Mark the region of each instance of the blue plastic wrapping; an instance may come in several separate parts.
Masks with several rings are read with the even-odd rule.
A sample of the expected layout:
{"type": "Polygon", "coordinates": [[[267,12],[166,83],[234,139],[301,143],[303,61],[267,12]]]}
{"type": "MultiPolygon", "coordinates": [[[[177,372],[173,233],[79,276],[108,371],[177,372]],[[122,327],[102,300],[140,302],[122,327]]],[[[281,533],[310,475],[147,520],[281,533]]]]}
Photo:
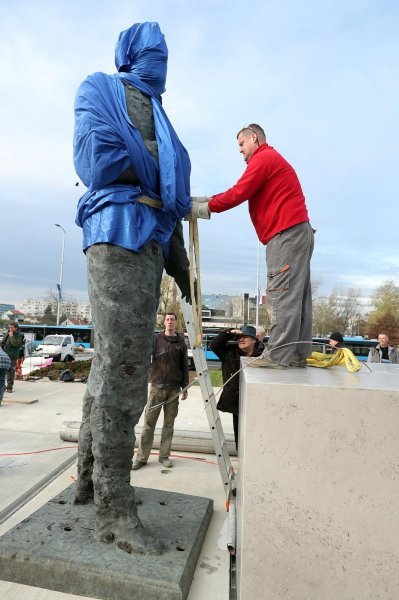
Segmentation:
{"type": "Polygon", "coordinates": [[[79,201],[76,223],[84,229],[83,249],[100,242],[112,243],[138,252],[152,238],[162,244],[165,251],[175,225],[190,209],[190,159],[162,108],[160,97],[165,88],[167,57],[167,48],[164,38],[157,23],[144,23],[135,25],[120,34],[115,53],[115,63],[121,72],[113,75],[95,73],[87,78],[78,89],[75,106],[74,160],[76,171],[88,190],[79,201]],[[158,146],[158,163],[147,149],[139,132],[129,118],[122,78],[151,98],[158,146]],[[138,186],[114,184],[118,177],[131,164],[140,182],[138,186]],[[143,194],[163,201],[163,209],[153,209],[136,201],[143,194]]]}

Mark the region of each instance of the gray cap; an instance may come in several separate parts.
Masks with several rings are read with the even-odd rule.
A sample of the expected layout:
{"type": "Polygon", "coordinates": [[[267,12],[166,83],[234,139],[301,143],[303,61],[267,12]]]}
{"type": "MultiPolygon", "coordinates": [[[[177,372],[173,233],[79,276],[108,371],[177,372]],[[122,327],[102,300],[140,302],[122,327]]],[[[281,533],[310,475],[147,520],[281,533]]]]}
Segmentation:
{"type": "Polygon", "coordinates": [[[256,339],[256,330],[254,326],[246,325],[245,325],[241,327],[240,330],[242,333],[244,335],[252,337],[256,339]]]}

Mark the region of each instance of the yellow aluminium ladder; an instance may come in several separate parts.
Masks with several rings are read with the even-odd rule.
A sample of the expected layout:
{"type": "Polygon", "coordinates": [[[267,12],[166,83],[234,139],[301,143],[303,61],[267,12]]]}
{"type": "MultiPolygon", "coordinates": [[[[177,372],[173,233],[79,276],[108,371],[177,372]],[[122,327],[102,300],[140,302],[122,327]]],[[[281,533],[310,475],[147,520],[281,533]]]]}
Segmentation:
{"type": "Polygon", "coordinates": [[[216,407],[215,396],[202,343],[202,307],[200,277],[198,231],[197,220],[189,221],[190,245],[190,272],[191,304],[182,298],[181,305],[191,349],[204,404],[221,476],[227,500],[229,503],[234,481],[234,470],[231,463],[226,441],[219,413],[216,407]]]}
{"type": "Polygon", "coordinates": [[[215,396],[202,343],[202,335],[199,344],[194,322],[193,307],[185,299],[181,299],[181,304],[182,310],[185,320],[187,332],[192,350],[194,362],[201,391],[207,417],[223,484],[227,500],[229,500],[232,489],[232,483],[234,479],[234,471],[232,467],[225,437],[219,413],[216,407],[215,396]]]}

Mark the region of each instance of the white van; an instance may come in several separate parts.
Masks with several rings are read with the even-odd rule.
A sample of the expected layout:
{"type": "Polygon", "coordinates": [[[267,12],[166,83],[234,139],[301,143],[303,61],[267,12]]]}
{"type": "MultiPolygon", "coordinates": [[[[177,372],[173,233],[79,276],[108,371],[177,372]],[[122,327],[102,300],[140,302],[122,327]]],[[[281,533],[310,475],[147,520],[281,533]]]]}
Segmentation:
{"type": "Polygon", "coordinates": [[[40,343],[37,348],[37,353],[38,353],[45,358],[52,358],[58,362],[70,362],[74,360],[75,351],[74,344],[74,339],[72,335],[47,335],[40,343]]]}

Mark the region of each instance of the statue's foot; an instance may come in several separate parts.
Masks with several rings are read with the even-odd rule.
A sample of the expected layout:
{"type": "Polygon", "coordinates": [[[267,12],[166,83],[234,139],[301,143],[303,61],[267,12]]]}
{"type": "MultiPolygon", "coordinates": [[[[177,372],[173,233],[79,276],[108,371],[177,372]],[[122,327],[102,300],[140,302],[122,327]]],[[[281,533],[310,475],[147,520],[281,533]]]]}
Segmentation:
{"type": "Polygon", "coordinates": [[[109,543],[114,543],[120,548],[129,553],[133,553],[154,555],[158,555],[162,554],[165,548],[162,542],[149,534],[138,519],[138,524],[133,527],[126,527],[126,522],[124,518],[122,523],[108,521],[103,524],[96,523],[96,528],[94,532],[94,538],[98,541],[109,543]]]}
{"type": "Polygon", "coordinates": [[[87,483],[78,483],[77,486],[75,496],[74,504],[86,504],[94,502],[94,493],[93,482],[87,483]]]}

